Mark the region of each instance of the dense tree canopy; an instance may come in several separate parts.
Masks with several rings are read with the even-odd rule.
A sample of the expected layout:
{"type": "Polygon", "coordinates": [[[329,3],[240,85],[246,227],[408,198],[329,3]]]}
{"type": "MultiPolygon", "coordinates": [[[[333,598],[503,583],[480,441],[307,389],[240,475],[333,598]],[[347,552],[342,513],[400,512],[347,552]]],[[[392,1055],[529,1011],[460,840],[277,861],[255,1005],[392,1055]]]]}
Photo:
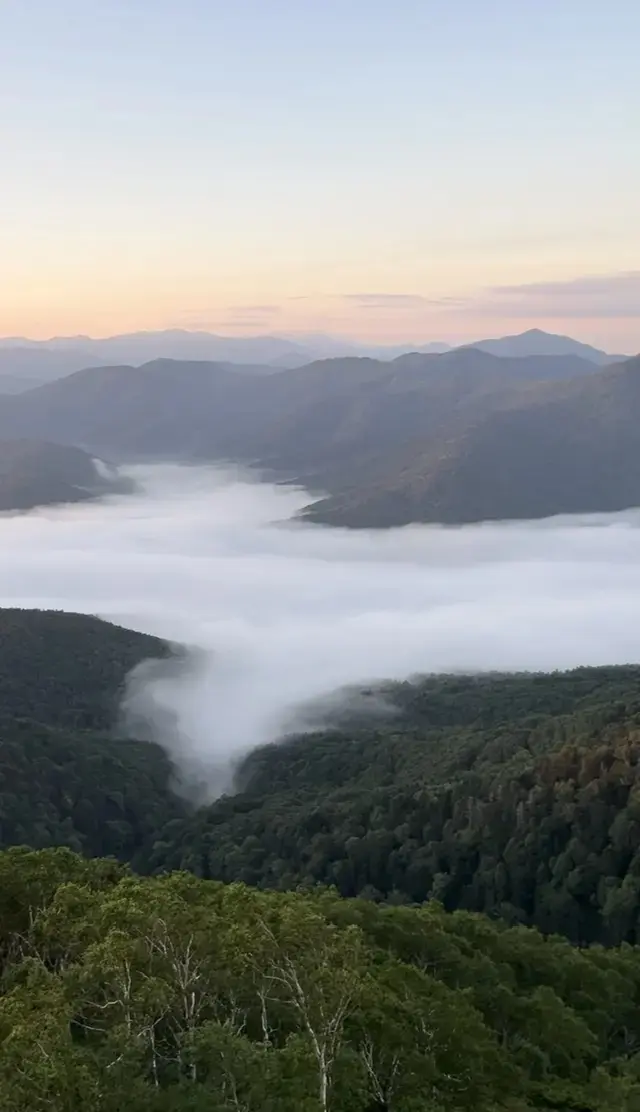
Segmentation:
{"type": "Polygon", "coordinates": [[[128,671],[143,659],[165,656],[169,648],[157,640],[85,616],[9,610],[0,612],[0,845],[67,846],[88,856],[113,855],[144,873],[186,869],[203,877],[279,889],[329,884],[344,896],[364,896],[376,902],[419,903],[436,898],[449,910],[466,909],[564,934],[576,943],[638,941],[640,902],[640,667],[581,669],[565,674],[432,678],[413,683],[389,685],[381,691],[389,712],[373,718],[349,711],[322,732],[254,750],[237,771],[237,794],[196,810],[174,791],[174,770],[160,747],[122,735],[118,728],[118,705],[128,671]]]}
{"type": "Polygon", "coordinates": [[[153,851],[149,867],[188,868],[206,877],[285,889],[298,885],[330,884],[345,896],[365,895],[374,900],[417,903],[436,897],[448,909],[464,908],[566,934],[574,943],[637,941],[640,909],[640,668],[587,669],[547,676],[448,677],[392,687],[385,693],[398,712],[373,726],[360,723],[258,750],[249,757],[237,776],[242,792],[166,826],[153,851]]]}
{"type": "Polygon", "coordinates": [[[319,733],[255,750],[237,771],[237,794],[196,810],[174,792],[174,769],[158,746],[120,734],[117,711],[127,674],[139,661],[168,653],[162,643],[81,615],[0,612],[0,845],[0,903],[0,1107],[6,1112],[376,1112],[632,1112],[640,1107],[640,789],[640,668],[585,669],[548,676],[439,677],[384,688],[386,711],[375,719],[350,710],[319,733]]]}
{"type": "Polygon", "coordinates": [[[525,1112],[530,1109],[618,1112],[639,1107],[638,1053],[640,1048],[640,954],[635,948],[578,950],[529,928],[504,926],[468,912],[446,913],[436,901],[422,908],[378,907],[370,901],[347,901],[326,890],[312,894],[265,892],[239,884],[227,886],[181,873],[140,880],[112,861],[83,859],[64,849],[34,852],[15,848],[0,854],[0,1085],[4,1112],[122,1112],[233,1112],[465,1112],[525,1112]]]}
{"type": "Polygon", "coordinates": [[[185,813],[185,807],[170,788],[174,770],[159,746],[118,735],[118,706],[128,672],[145,658],[166,656],[167,647],[160,641],[82,615],[2,609],[0,613],[0,845],[26,844],[36,848],[63,844],[88,855],[107,854],[134,861],[145,846],[145,858],[157,832],[169,819],[185,813]]]}

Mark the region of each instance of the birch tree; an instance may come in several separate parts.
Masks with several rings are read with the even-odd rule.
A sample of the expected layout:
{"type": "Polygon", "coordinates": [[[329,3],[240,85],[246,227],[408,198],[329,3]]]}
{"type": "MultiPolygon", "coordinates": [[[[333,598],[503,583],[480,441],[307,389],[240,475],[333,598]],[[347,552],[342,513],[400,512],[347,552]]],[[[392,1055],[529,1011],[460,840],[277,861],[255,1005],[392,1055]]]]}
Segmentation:
{"type": "Polygon", "coordinates": [[[340,929],[327,922],[321,914],[308,904],[294,898],[281,898],[281,905],[276,914],[262,920],[262,929],[271,949],[268,976],[280,1002],[286,1006],[291,1019],[308,1041],[316,1065],[318,1105],[323,1112],[329,1108],[334,1070],[343,1045],[345,1023],[356,1007],[362,987],[363,955],[363,940],[357,927],[340,929]]]}

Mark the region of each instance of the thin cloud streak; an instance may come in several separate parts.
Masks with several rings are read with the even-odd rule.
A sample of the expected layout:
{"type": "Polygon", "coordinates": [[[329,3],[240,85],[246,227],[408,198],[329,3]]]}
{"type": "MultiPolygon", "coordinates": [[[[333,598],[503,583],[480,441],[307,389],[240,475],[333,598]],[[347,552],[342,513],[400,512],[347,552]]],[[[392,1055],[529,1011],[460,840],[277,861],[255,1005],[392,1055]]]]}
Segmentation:
{"type": "Polygon", "coordinates": [[[485,314],[494,317],[545,320],[557,318],[564,320],[614,320],[640,319],[640,270],[608,275],[586,275],[563,281],[543,281],[525,284],[497,286],[459,303],[458,308],[465,313],[485,314]]]}
{"type": "Polygon", "coordinates": [[[357,293],[340,295],[342,301],[355,308],[403,313],[408,310],[441,311],[464,315],[489,315],[496,318],[573,319],[640,319],[640,270],[607,275],[585,275],[566,280],[553,280],[491,286],[466,296],[446,296],[432,297],[411,293],[357,293]]]}
{"type": "Polygon", "coordinates": [[[369,309],[383,309],[400,310],[420,308],[431,303],[429,299],[417,294],[401,293],[350,293],[339,295],[340,299],[349,304],[358,308],[369,309]]]}
{"type": "MultiPolygon", "coordinates": [[[[534,326],[567,333],[608,350],[634,352],[640,347],[640,270],[600,275],[584,275],[565,280],[543,280],[529,283],[492,285],[462,294],[445,293],[430,295],[413,292],[366,291],[335,294],[319,293],[287,297],[281,303],[236,305],[208,318],[207,325],[228,332],[259,329],[280,335],[326,333],[360,343],[395,343],[439,341],[452,344],[469,342],[534,326]]],[[[196,321],[207,320],[194,312],[196,321]]]]}

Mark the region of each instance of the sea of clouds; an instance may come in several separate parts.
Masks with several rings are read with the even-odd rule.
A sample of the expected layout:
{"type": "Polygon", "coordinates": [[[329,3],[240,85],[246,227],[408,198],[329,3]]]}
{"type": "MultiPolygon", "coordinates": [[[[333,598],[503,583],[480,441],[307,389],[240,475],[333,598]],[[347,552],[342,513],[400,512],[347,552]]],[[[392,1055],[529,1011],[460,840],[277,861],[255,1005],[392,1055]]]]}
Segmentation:
{"type": "Polygon", "coordinates": [[[293,519],[310,498],[303,490],[263,483],[224,469],[157,466],[131,469],[139,493],[93,503],[0,516],[0,605],[49,608],[93,613],[196,649],[186,668],[170,664],[141,669],[130,685],[127,710],[146,721],[157,738],[186,766],[203,763],[211,768],[210,788],[212,795],[229,786],[228,770],[240,755],[296,726],[309,703],[344,687],[435,671],[548,670],[582,665],[640,661],[640,511],[607,516],[447,528],[415,526],[387,531],[352,531],[314,526],[293,519]]]}

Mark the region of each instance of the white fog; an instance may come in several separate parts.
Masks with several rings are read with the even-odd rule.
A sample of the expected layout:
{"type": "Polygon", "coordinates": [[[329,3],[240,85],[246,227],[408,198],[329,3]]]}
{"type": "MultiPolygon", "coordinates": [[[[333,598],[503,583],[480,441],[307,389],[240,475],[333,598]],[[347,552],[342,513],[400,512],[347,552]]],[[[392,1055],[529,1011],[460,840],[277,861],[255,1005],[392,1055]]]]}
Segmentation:
{"type": "Polygon", "coordinates": [[[150,719],[161,742],[186,764],[196,759],[219,766],[295,724],[296,709],[343,686],[385,678],[400,679],[422,671],[552,669],[588,664],[622,663],[640,660],[640,511],[606,517],[473,526],[456,529],[417,526],[385,532],[354,532],[313,526],[289,520],[309,499],[303,491],[254,482],[220,470],[164,466],[132,469],[141,493],[96,503],[3,516],[0,561],[0,604],[87,612],[203,650],[186,676],[165,667],[152,682],[133,685],[134,706],[150,719]],[[158,707],[173,711],[178,729],[169,729],[158,707]]]}

